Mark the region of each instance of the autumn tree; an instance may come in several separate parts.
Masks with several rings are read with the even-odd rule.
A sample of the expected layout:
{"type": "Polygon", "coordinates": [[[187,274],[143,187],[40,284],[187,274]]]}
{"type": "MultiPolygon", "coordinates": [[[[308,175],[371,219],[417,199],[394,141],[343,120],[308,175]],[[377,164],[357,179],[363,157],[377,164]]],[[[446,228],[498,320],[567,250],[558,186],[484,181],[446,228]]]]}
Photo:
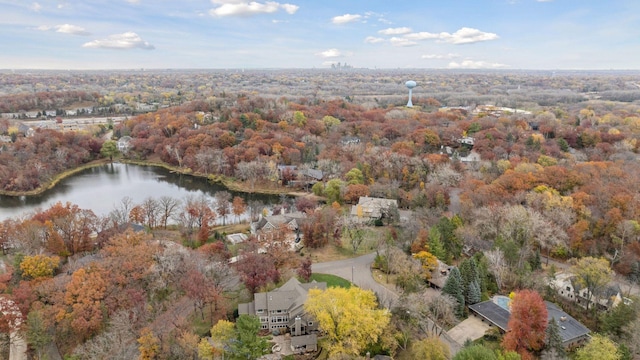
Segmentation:
{"type": "Polygon", "coordinates": [[[306,282],[310,281],[312,273],[312,262],[311,257],[307,256],[301,261],[299,266],[296,271],[297,274],[299,278],[305,282],[306,282]]]}
{"type": "Polygon", "coordinates": [[[60,262],[60,258],[56,256],[36,255],[32,256],[25,256],[20,264],[20,269],[24,277],[34,279],[52,277],[60,262]]]}
{"type": "Polygon", "coordinates": [[[71,281],[67,284],[64,299],[64,307],[57,312],[56,319],[59,322],[68,322],[72,331],[82,339],[86,339],[97,332],[104,322],[103,305],[107,285],[99,268],[95,267],[90,267],[87,269],[81,268],[77,270],[72,274],[71,281]]]}
{"type": "Polygon", "coordinates": [[[327,199],[327,203],[331,203],[336,202],[340,203],[342,199],[342,191],[345,184],[339,179],[330,179],[326,184],[324,188],[323,194],[327,199]]]}
{"type": "Polygon", "coordinates": [[[213,360],[218,354],[223,357],[227,354],[231,347],[232,342],[235,340],[235,324],[226,320],[220,320],[210,329],[211,336],[210,340],[206,338],[203,338],[198,345],[198,354],[201,360],[213,360]]]}
{"type": "Polygon", "coordinates": [[[411,347],[411,354],[414,359],[435,360],[448,360],[450,357],[450,353],[449,346],[443,342],[439,337],[431,336],[419,341],[414,342],[411,347]]]}
{"type": "Polygon", "coordinates": [[[160,341],[150,328],[146,327],[141,331],[141,335],[137,341],[139,345],[139,349],[140,353],[139,360],[152,360],[156,359],[159,354],[160,348],[160,341]]]}
{"type": "Polygon", "coordinates": [[[523,290],[516,293],[510,304],[510,317],[507,325],[508,331],[503,339],[502,344],[506,350],[519,352],[523,359],[532,359],[531,351],[536,351],[541,350],[545,343],[548,314],[546,306],[540,295],[536,291],[530,290],[523,290]]]}
{"type": "Polygon", "coordinates": [[[348,289],[335,287],[324,290],[311,289],[304,307],[305,311],[317,320],[320,328],[325,332],[328,343],[327,349],[331,357],[339,354],[355,356],[359,355],[366,345],[377,342],[390,320],[390,316],[387,311],[378,309],[375,294],[371,291],[353,287],[348,289]]]}
{"type": "Polygon", "coordinates": [[[242,256],[239,262],[238,270],[241,279],[251,294],[253,294],[259,289],[272,282],[276,282],[280,279],[280,274],[276,268],[274,263],[268,254],[259,254],[256,252],[250,252],[242,255],[242,256]]]}
{"type": "Polygon", "coordinates": [[[236,216],[236,220],[239,221],[239,217],[245,213],[247,208],[247,206],[243,198],[238,196],[235,196],[232,201],[232,211],[235,216],[236,216]]]}
{"type": "Polygon", "coordinates": [[[594,359],[603,360],[621,360],[621,356],[615,343],[603,335],[594,334],[588,343],[577,351],[575,359],[578,360],[590,360],[594,359]]]}
{"type": "Polygon", "coordinates": [[[421,262],[422,267],[422,271],[421,275],[424,280],[428,280],[431,279],[433,270],[437,269],[438,259],[432,254],[426,251],[421,251],[413,255],[413,257],[421,262]]]}
{"type": "Polygon", "coordinates": [[[588,310],[591,302],[599,299],[600,293],[610,282],[612,278],[612,271],[607,260],[603,258],[585,257],[579,260],[571,269],[571,272],[576,275],[576,282],[582,287],[587,289],[586,297],[587,301],[586,308],[588,310]]]}

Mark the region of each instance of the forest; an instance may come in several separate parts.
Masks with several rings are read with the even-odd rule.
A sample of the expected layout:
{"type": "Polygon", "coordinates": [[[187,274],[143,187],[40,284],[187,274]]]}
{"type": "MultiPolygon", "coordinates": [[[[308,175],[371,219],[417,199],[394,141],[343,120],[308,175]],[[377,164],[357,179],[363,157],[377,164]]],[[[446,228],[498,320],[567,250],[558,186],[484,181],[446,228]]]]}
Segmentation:
{"type": "MultiPolygon", "coordinates": [[[[193,74],[172,74],[169,82],[161,73],[141,76],[171,88],[176,78],[183,82],[166,108],[131,117],[107,130],[73,132],[36,129],[32,135],[18,131],[18,123],[5,119],[0,124],[0,133],[8,137],[0,153],[0,189],[19,193],[40,188],[63,172],[96,161],[109,159],[166,165],[178,172],[230,183],[249,192],[298,192],[316,195],[284,200],[273,212],[300,210],[307,214],[300,227],[305,248],[297,257],[284,245],[287,229],[279,229],[267,244],[255,237],[238,247],[227,242],[214,224],[215,218],[236,215],[251,207],[252,218],[259,216],[260,206],[222,195],[215,204],[195,199],[149,199],[141,204],[123,203],[105,218],[71,204],[58,204],[39,212],[4,221],[0,228],[0,242],[9,254],[4,256],[0,288],[21,319],[31,355],[41,359],[52,345],[70,359],[105,358],[111,349],[119,349],[116,358],[205,359],[201,343],[218,319],[234,320],[234,306],[260,291],[271,289],[294,275],[307,280],[313,255],[333,246],[357,254],[365,233],[378,255],[373,265],[390,276],[409,310],[396,303],[391,309],[390,338],[380,337],[375,344],[363,344],[362,352],[418,354],[425,340],[412,334],[431,334],[434,330],[404,319],[403,311],[422,314],[443,329],[450,328],[469,315],[465,305],[512,292],[525,304],[537,303],[540,297],[560,302],[545,280],[558,270],[544,264],[545,257],[567,264],[576,272],[583,259],[601,259],[605,265],[603,272],[637,288],[640,281],[640,205],[638,152],[640,148],[640,93],[628,85],[638,80],[634,74],[580,74],[556,75],[497,73],[329,73],[341,82],[324,86],[317,74],[275,73],[261,74],[212,74],[209,79],[227,79],[212,90],[184,84],[193,74]],[[397,200],[398,207],[374,226],[355,224],[349,216],[350,206],[364,196],[397,200]],[[460,269],[461,283],[428,300],[424,293],[437,259],[460,269]],[[414,92],[413,107],[407,108],[401,80],[414,75],[418,83],[434,85],[414,92]],[[302,85],[301,96],[277,95],[276,87],[286,87],[302,76],[318,86],[302,85]],[[113,148],[114,141],[131,136],[130,147],[122,154],[113,148]],[[319,169],[323,179],[311,182],[297,174],[319,169]],[[147,226],[148,234],[124,230],[130,221],[147,226]],[[259,84],[234,91],[233,84],[245,78],[259,84]],[[242,253],[240,264],[228,264],[229,257],[242,253]],[[111,130],[111,141],[102,139],[111,130]],[[267,245],[269,254],[259,253],[267,245]]],[[[563,308],[603,336],[602,343],[613,342],[617,359],[639,356],[637,306],[624,304],[606,313],[564,302],[563,308]]],[[[562,358],[542,340],[524,345],[505,335],[497,344],[501,358],[512,356],[562,358]]],[[[0,103],[14,111],[33,94],[0,96],[0,103]]],[[[132,99],[148,98],[149,93],[133,87],[126,89],[132,99]]],[[[487,344],[474,344],[455,356],[484,351],[487,344]]],[[[5,314],[1,328],[6,335],[16,320],[5,314]]],[[[78,93],[84,102],[111,95],[78,93]]],[[[51,97],[66,98],[63,92],[51,92],[51,97]]],[[[112,82],[128,74],[111,75],[112,82]]],[[[63,107],[70,103],[51,101],[63,107]]]]}

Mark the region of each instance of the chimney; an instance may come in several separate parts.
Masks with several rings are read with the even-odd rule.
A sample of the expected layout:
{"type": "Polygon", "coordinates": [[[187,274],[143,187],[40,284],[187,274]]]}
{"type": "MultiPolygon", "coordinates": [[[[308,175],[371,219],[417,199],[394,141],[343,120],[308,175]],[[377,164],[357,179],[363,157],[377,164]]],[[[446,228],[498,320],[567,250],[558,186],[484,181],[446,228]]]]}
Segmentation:
{"type": "Polygon", "coordinates": [[[302,323],[301,318],[298,316],[296,316],[295,321],[294,327],[294,331],[293,335],[296,336],[298,336],[302,335],[302,329],[301,331],[302,323]]]}

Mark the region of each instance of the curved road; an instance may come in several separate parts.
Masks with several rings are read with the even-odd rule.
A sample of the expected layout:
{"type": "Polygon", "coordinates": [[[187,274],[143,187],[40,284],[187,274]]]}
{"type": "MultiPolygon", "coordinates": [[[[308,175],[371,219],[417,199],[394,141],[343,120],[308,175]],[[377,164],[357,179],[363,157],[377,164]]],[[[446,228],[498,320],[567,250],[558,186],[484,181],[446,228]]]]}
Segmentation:
{"type": "Polygon", "coordinates": [[[350,281],[362,289],[371,290],[376,293],[381,304],[389,308],[393,306],[398,299],[398,295],[380,284],[373,279],[371,271],[371,265],[377,254],[374,253],[369,254],[354,258],[328,262],[312,264],[312,272],[329,274],[341,277],[350,281]]]}
{"type": "MultiPolygon", "coordinates": [[[[392,308],[397,302],[399,298],[398,294],[375,281],[372,276],[371,267],[376,255],[375,253],[369,254],[354,258],[328,262],[312,264],[312,273],[322,273],[334,275],[349,280],[360,288],[374,291],[378,297],[379,303],[387,308],[392,308]]],[[[439,338],[449,345],[452,357],[461,349],[461,344],[459,344],[448,335],[446,331],[443,331],[439,338]]],[[[431,322],[428,326],[431,327],[431,322]]]]}

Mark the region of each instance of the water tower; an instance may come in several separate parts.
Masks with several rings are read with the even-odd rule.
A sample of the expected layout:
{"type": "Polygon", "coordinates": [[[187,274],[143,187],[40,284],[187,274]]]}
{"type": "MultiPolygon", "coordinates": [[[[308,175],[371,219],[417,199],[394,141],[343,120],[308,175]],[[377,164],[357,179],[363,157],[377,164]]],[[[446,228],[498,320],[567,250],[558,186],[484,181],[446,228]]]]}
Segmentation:
{"type": "Polygon", "coordinates": [[[412,89],[416,87],[417,85],[416,81],[410,80],[405,83],[406,86],[409,90],[409,95],[408,102],[406,106],[409,107],[413,107],[412,100],[412,89]]]}

